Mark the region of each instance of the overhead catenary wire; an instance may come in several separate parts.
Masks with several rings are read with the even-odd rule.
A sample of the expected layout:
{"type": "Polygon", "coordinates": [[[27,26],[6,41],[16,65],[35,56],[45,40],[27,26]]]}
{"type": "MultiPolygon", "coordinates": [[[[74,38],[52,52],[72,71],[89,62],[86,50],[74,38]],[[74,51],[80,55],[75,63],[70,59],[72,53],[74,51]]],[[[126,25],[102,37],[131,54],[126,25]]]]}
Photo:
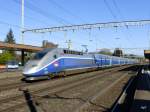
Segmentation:
{"type": "MultiPolygon", "coordinates": [[[[104,0],[105,5],[114,19],[117,20],[118,20],[118,15],[117,17],[111,8],[112,7],[108,4],[107,0],[104,0]]],[[[112,2],[115,8],[120,16],[120,17],[122,21],[124,17],[123,14],[122,14],[120,9],[117,4],[115,0],[112,0],[112,2]]],[[[126,40],[130,43],[131,43],[129,39],[125,36],[126,40]]],[[[128,29],[128,27],[125,23],[124,26],[126,26],[126,29],[128,29]]],[[[117,28],[116,26],[116,30],[117,32],[117,28]]]]}
{"type": "Polygon", "coordinates": [[[114,19],[117,19],[117,17],[113,11],[112,10],[110,6],[107,1],[108,0],[103,0],[105,5],[110,13],[114,19]]]}
{"type": "Polygon", "coordinates": [[[149,49],[150,49],[150,26],[148,26],[147,35],[148,39],[147,37],[148,41],[148,43],[149,47],[148,45],[149,49]]]}
{"type": "MultiPolygon", "coordinates": [[[[34,12],[38,13],[39,14],[48,19],[50,19],[59,23],[63,25],[68,24],[70,24],[70,22],[66,21],[66,20],[51,13],[45,11],[40,8],[34,4],[28,1],[26,1],[25,6],[27,8],[34,12]]],[[[12,0],[16,3],[19,4],[21,3],[17,0],[12,0]]]]}
{"type": "MultiPolygon", "coordinates": [[[[125,18],[120,9],[116,1],[117,0],[112,0],[112,2],[114,6],[118,13],[118,15],[120,15],[121,20],[125,20],[125,18]]],[[[129,34],[127,35],[131,37],[131,33],[129,31],[129,27],[128,26],[127,27],[125,23],[126,28],[125,26],[126,29],[128,30],[125,30],[129,32],[126,34],[129,34]]],[[[131,42],[128,37],[125,36],[126,39],[130,44],[131,42]]]]}
{"type": "Polygon", "coordinates": [[[79,16],[74,14],[70,11],[65,8],[57,2],[54,0],[48,0],[51,4],[55,5],[55,6],[63,11],[69,15],[77,19],[78,20],[79,20],[85,23],[87,21],[83,20],[83,18],[79,17],[79,16]]]}
{"type": "MultiPolygon", "coordinates": [[[[43,23],[47,25],[48,23],[43,20],[39,19],[40,18],[36,19],[33,17],[26,14],[25,17],[26,18],[32,21],[34,21],[39,22],[43,24],[43,23]]],[[[5,8],[0,7],[2,8],[0,9],[8,13],[15,15],[20,16],[20,13],[12,10],[8,8],[5,7],[5,8]]]]}
{"type": "Polygon", "coordinates": [[[64,26],[65,24],[70,24],[71,25],[72,23],[71,23],[70,22],[62,18],[63,18],[49,12],[47,12],[42,9],[40,9],[39,7],[33,4],[33,1],[27,2],[28,6],[30,9],[35,10],[36,9],[37,11],[36,12],[39,12],[42,15],[46,17],[48,17],[49,20],[50,18],[59,23],[63,24],[64,26]],[[31,3],[32,2],[32,3],[31,3]],[[31,6],[31,7],[30,6],[31,6]],[[34,9],[33,9],[34,8],[34,9]],[[49,16],[50,15],[50,16],[49,16]]]}
{"type": "Polygon", "coordinates": [[[61,23],[62,25],[69,24],[71,25],[72,23],[69,22],[69,21],[65,20],[65,19],[56,15],[51,13],[43,10],[44,10],[33,4],[34,3],[33,1],[27,2],[28,6],[30,9],[34,10],[34,9],[38,10],[36,12],[41,12],[39,14],[40,14],[48,18],[48,19],[51,19],[59,23],[61,23]],[[32,6],[30,7],[30,6],[32,6]],[[35,8],[33,9],[33,8],[35,8]],[[31,2],[32,2],[32,3],[31,2]]]}
{"type": "Polygon", "coordinates": [[[124,16],[121,12],[121,11],[116,2],[116,0],[112,0],[112,2],[114,6],[118,12],[122,19],[123,17],[124,19],[124,16]]]}
{"type": "MultiPolygon", "coordinates": [[[[111,8],[111,7],[107,1],[108,0],[103,0],[106,7],[110,13],[113,18],[113,19],[118,20],[117,16],[115,14],[111,8]]],[[[115,30],[117,33],[117,26],[115,26],[115,30]]]]}
{"type": "Polygon", "coordinates": [[[119,27],[134,26],[141,26],[145,25],[150,24],[150,20],[136,20],[134,21],[128,21],[112,22],[100,23],[86,24],[74,25],[62,26],[52,27],[44,28],[30,29],[26,29],[24,32],[24,33],[27,32],[39,33],[44,32],[44,33],[47,32],[54,32],[63,31],[67,31],[71,30],[69,31],[82,30],[92,29],[99,28],[97,29],[102,28],[112,28],[119,27]]]}
{"type": "Polygon", "coordinates": [[[3,21],[0,20],[0,24],[8,26],[17,28],[21,28],[21,26],[14,24],[13,24],[3,21]]]}

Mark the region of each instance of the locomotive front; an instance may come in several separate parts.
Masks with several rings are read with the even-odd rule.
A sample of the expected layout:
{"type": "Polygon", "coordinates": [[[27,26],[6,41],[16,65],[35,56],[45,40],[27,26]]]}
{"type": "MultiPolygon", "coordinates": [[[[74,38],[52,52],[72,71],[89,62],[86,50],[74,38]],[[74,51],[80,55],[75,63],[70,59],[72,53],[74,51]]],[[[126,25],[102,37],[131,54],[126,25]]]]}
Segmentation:
{"type": "Polygon", "coordinates": [[[43,59],[49,56],[45,56],[49,54],[49,50],[43,50],[43,51],[36,53],[34,57],[26,63],[26,64],[23,70],[23,74],[26,79],[34,80],[35,77],[38,77],[44,74],[42,72],[41,74],[41,70],[45,65],[46,67],[46,65],[48,61],[48,59],[43,59]]]}

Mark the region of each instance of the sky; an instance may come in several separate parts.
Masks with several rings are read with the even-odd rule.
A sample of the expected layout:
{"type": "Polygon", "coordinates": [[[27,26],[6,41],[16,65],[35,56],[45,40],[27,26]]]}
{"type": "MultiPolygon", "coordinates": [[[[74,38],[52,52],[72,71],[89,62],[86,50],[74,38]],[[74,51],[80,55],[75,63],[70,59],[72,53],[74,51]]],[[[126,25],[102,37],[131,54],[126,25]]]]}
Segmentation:
{"type": "MultiPolygon", "coordinates": [[[[113,22],[125,21],[150,19],[150,7],[149,9],[150,0],[25,0],[25,28],[29,29],[36,28],[40,28],[71,25],[82,24],[113,22]]],[[[96,49],[100,49],[104,48],[113,49],[117,47],[124,48],[141,48],[139,49],[124,49],[123,52],[126,53],[131,53],[139,55],[143,55],[143,49],[150,47],[150,25],[140,26],[142,27],[133,26],[128,28],[124,27],[118,28],[106,28],[100,29],[82,30],[62,32],[42,33],[36,33],[26,32],[24,36],[24,44],[32,45],[37,46],[41,46],[43,40],[47,40],[54,43],[59,44],[59,47],[67,47],[66,41],[71,40],[72,42],[72,49],[81,50],[83,49],[82,45],[88,45],[89,51],[96,51],[96,49]]],[[[21,0],[0,0],[0,41],[4,40],[10,28],[13,30],[15,38],[17,43],[22,43],[20,30],[21,32],[21,0]]]]}

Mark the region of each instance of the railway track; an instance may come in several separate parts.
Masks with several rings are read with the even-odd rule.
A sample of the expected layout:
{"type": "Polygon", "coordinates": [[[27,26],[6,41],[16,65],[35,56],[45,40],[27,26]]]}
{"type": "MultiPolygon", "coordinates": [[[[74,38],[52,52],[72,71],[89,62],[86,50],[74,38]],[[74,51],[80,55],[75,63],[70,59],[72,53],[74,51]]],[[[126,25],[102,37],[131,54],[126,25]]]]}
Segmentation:
{"type": "MultiPolygon", "coordinates": [[[[108,92],[107,90],[111,89],[112,85],[116,84],[120,83],[125,77],[126,76],[120,77],[124,74],[125,75],[122,71],[121,73],[116,73],[112,75],[104,75],[107,77],[102,77],[99,79],[97,78],[93,80],[90,80],[90,84],[89,82],[84,83],[81,85],[72,87],[68,89],[63,89],[62,91],[58,91],[54,93],[52,93],[49,91],[47,95],[43,96],[46,100],[46,102],[43,103],[44,109],[45,108],[47,108],[47,111],[48,112],[48,110],[60,112],[65,111],[63,112],[67,112],[74,111],[72,110],[80,111],[82,107],[86,107],[84,105],[90,102],[92,104],[91,102],[95,100],[92,100],[98,97],[107,93],[108,92]],[[47,101],[47,100],[47,98],[49,102],[47,107],[45,105],[47,101]],[[68,106],[66,106],[67,103],[71,104],[68,106]],[[92,90],[92,92],[88,91],[91,90],[92,90]],[[76,109],[76,108],[80,108],[77,110],[76,109]],[[113,83],[113,84],[110,83],[114,82],[113,83]],[[119,82],[118,80],[119,77],[119,82]],[[71,103],[74,102],[73,104],[71,103]],[[64,106],[61,106],[62,105],[64,106]]],[[[37,100],[36,97],[34,101],[37,101],[38,103],[41,104],[41,99],[39,99],[39,102],[38,102],[38,98],[37,100]]],[[[90,109],[91,110],[87,112],[95,111],[90,109]]],[[[98,103],[93,103],[96,104],[100,104],[98,103]]],[[[85,112],[85,111],[86,110],[82,111],[85,112]]],[[[43,94],[42,92],[41,94],[43,94]]],[[[127,82],[127,79],[126,80],[127,82]]]]}
{"type": "MultiPolygon", "coordinates": [[[[94,80],[98,78],[102,78],[102,76],[98,77],[94,77],[90,78],[87,79],[87,78],[80,81],[77,81],[71,82],[71,85],[70,82],[68,82],[64,84],[61,86],[62,85],[58,85],[51,87],[49,87],[37,90],[38,91],[33,91],[31,92],[30,90],[30,94],[34,95],[37,100],[38,100],[43,96],[47,95],[47,93],[49,90],[49,94],[48,95],[58,93],[59,91],[59,93],[64,91],[68,91],[67,90],[77,86],[81,85],[85,83],[90,83],[88,82],[94,80]],[[65,85],[67,86],[64,86],[65,85]],[[37,98],[38,97],[40,98],[37,98]]],[[[12,103],[11,101],[17,100],[17,102],[20,102],[20,99],[23,99],[22,101],[23,102],[17,105],[11,106],[13,107],[8,108],[8,107],[8,105],[6,110],[4,109],[3,111],[12,110],[10,109],[19,107],[20,109],[20,106],[24,106],[26,104],[26,100],[25,102],[23,98],[25,96],[15,96],[17,97],[8,98],[10,99],[1,100],[0,103],[1,101],[0,105],[4,105],[1,103],[7,103],[7,106],[9,101],[11,103],[12,103]]],[[[24,90],[23,91],[23,92],[27,90],[26,89],[24,90]]]]}
{"type": "MultiPolygon", "coordinates": [[[[66,78],[60,80],[65,80],[64,82],[59,84],[55,84],[55,86],[49,86],[42,88],[44,87],[39,88],[35,90],[32,90],[26,87],[21,89],[24,91],[22,92],[26,92],[27,88],[29,90],[32,95],[37,97],[37,96],[41,98],[41,94],[43,97],[43,94],[48,94],[46,93],[50,90],[49,94],[54,94],[60,92],[67,91],[69,89],[74,88],[81,85],[85,83],[89,83],[90,80],[90,83],[93,79],[93,81],[99,79],[100,77],[100,79],[104,77],[107,77],[109,72],[109,76],[110,75],[112,75],[112,73],[117,73],[118,70],[122,69],[124,68],[120,67],[120,69],[119,68],[115,68],[115,70],[113,70],[112,69],[111,74],[110,74],[110,70],[107,70],[104,74],[103,72],[99,73],[95,73],[94,75],[90,75],[89,77],[82,77],[79,79],[74,79],[70,81],[68,81],[68,83],[66,78]]],[[[26,103],[26,101],[24,99],[24,95],[22,94],[17,94],[19,95],[15,95],[7,98],[4,98],[0,100],[0,104],[3,108],[0,109],[0,111],[4,112],[5,111],[10,111],[17,108],[23,107],[26,103]]],[[[50,82],[52,82],[51,80],[50,82]]]]}
{"type": "MultiPolygon", "coordinates": [[[[0,91],[4,91],[8,90],[13,89],[24,87],[31,85],[41,84],[44,83],[49,82],[49,80],[47,80],[31,83],[33,84],[29,83],[25,83],[21,81],[20,81],[22,77],[21,76],[17,76],[17,77],[8,78],[0,79],[0,82],[2,82],[2,84],[0,84],[0,91]],[[14,83],[11,83],[12,82],[14,83]]],[[[107,69],[101,70],[98,72],[104,73],[102,72],[107,72],[112,70],[115,68],[109,68],[107,69]]],[[[82,73],[77,73],[79,74],[74,74],[66,76],[69,77],[75,75],[79,75],[82,73]]],[[[92,73],[93,72],[94,74],[95,71],[90,71],[87,73],[92,73]]],[[[117,70],[121,68],[123,69],[124,67],[123,68],[121,67],[115,69],[117,70]]],[[[57,78],[54,78],[50,80],[56,79],[57,78]]],[[[83,74],[85,74],[84,72],[83,74]]]]}
{"type": "MultiPolygon", "coordinates": [[[[15,94],[19,94],[20,96],[20,91],[19,93],[18,89],[24,87],[29,87],[30,89],[30,86],[35,87],[33,86],[40,85],[38,86],[43,85],[46,87],[50,81],[48,80],[46,80],[44,81],[32,83],[23,83],[19,81],[20,82],[11,83],[4,85],[6,84],[0,85],[0,92],[1,90],[0,95],[0,100],[2,96],[2,98],[5,98],[7,95],[7,97],[17,95],[15,94]],[[13,92],[10,92],[11,89],[13,92]]],[[[103,70],[98,71],[100,73],[102,73],[110,71],[114,69],[119,70],[119,69],[123,69],[125,67],[120,67],[116,68],[111,68],[103,70]]],[[[56,83],[60,81],[58,80],[63,80],[61,78],[57,78],[56,80],[55,78],[52,80],[50,80],[55,82],[56,83]]],[[[88,73],[93,73],[98,72],[96,71],[92,72],[90,72],[88,73]]],[[[71,77],[73,76],[71,75],[72,76],[67,76],[67,78],[71,77]]],[[[77,75],[76,73],[75,75],[72,75],[75,76],[76,78],[77,75]]],[[[87,73],[82,74],[85,75],[83,74],[88,75],[87,73]]],[[[81,74],[78,74],[78,76],[79,75],[81,74]]],[[[8,81],[7,79],[6,82],[8,81]]],[[[31,89],[33,89],[32,87],[31,89]]]]}
{"type": "Polygon", "coordinates": [[[114,99],[113,94],[116,98],[118,94],[117,91],[115,96],[112,92],[115,92],[114,90],[117,90],[120,86],[121,85],[125,85],[122,83],[125,83],[130,77],[125,73],[121,76],[117,78],[119,79],[117,79],[108,86],[102,90],[98,92],[93,96],[89,98],[86,102],[81,105],[75,112],[85,112],[98,111],[100,112],[109,111],[109,109],[115,100],[115,97],[114,99]]]}
{"type": "Polygon", "coordinates": [[[17,78],[15,79],[20,78],[22,77],[21,72],[22,71],[16,71],[14,72],[8,72],[0,73],[0,80],[0,84],[4,82],[1,82],[1,81],[5,80],[9,80],[17,78]]]}

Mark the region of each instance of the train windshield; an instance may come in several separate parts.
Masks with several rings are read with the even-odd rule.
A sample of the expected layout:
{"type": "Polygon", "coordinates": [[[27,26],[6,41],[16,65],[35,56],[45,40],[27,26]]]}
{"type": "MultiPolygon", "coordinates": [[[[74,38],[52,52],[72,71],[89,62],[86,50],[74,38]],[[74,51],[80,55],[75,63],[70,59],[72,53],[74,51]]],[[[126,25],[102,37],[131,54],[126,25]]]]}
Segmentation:
{"type": "Polygon", "coordinates": [[[35,55],[33,59],[38,60],[42,59],[48,52],[40,52],[36,54],[35,55]]]}
{"type": "Polygon", "coordinates": [[[44,50],[39,52],[34,55],[32,59],[39,60],[43,58],[47,53],[53,50],[53,48],[46,48],[48,49],[44,49],[44,50]]]}

